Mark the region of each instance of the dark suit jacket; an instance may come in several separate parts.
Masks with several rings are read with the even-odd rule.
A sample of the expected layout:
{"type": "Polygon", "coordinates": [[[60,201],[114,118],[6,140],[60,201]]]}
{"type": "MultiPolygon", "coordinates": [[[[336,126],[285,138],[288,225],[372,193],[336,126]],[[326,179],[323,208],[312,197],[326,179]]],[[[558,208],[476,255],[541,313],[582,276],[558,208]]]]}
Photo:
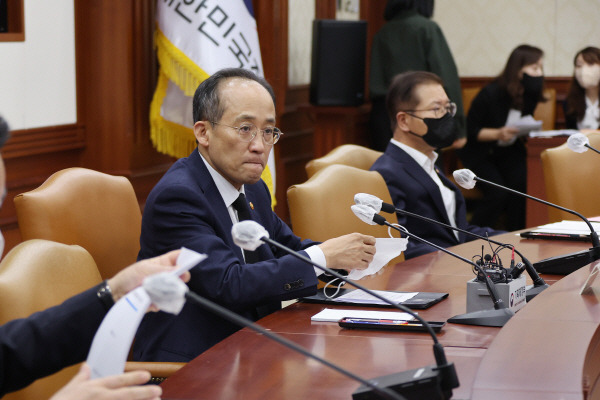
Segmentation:
{"type": "MultiPolygon", "coordinates": [[[[152,257],[183,246],[208,255],[208,259],[191,270],[191,279],[188,284],[191,290],[248,318],[255,319],[262,316],[256,308],[268,307],[271,311],[280,308],[281,301],[316,293],[317,278],[312,266],[280,251],[263,244],[257,250],[262,261],[254,264],[244,265],[241,249],[233,243],[231,235],[232,223],[225,204],[199,153],[195,149],[189,157],[177,161],[153,189],[148,197],[143,215],[142,226],[140,258],[152,257]]],[[[226,321],[194,304],[188,302],[178,316],[159,312],[146,315],[138,331],[134,345],[134,359],[139,360],[162,361],[189,361],[205,350],[239,329],[239,327],[226,321]]],[[[253,204],[252,217],[268,231],[271,238],[296,250],[301,250],[315,243],[310,241],[301,241],[276,215],[271,209],[270,195],[263,181],[250,185],[245,185],[246,198],[253,204]]]]}
{"type": "Polygon", "coordinates": [[[96,331],[107,312],[103,305],[96,295],[97,286],[67,300],[62,304],[34,314],[27,318],[14,320],[0,326],[0,397],[9,392],[23,388],[35,380],[59,371],[63,368],[85,360],[96,331]]]}
{"type": "MultiPolygon", "coordinates": [[[[390,143],[384,153],[374,164],[371,169],[380,173],[386,182],[395,207],[445,223],[450,224],[438,186],[418,163],[411,156],[394,144],[390,143]]],[[[453,231],[441,226],[397,213],[399,224],[406,227],[409,232],[444,248],[471,240],[472,238],[460,232],[458,241],[453,231]]],[[[459,228],[481,235],[492,235],[501,233],[490,228],[484,228],[468,224],[466,220],[466,209],[464,199],[459,189],[442,174],[438,174],[444,185],[454,191],[456,200],[456,223],[459,228]]],[[[407,259],[436,250],[435,249],[414,239],[409,239],[409,243],[404,255],[407,259]]]]}

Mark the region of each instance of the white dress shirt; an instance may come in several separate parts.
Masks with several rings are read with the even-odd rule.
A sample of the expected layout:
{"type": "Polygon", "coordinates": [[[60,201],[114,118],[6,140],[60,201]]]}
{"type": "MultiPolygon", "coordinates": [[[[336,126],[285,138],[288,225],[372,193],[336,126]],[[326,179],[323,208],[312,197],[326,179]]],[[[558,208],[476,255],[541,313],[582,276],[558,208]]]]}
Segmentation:
{"type": "Polygon", "coordinates": [[[585,97],[586,109],[583,119],[577,123],[578,129],[598,129],[599,127],[600,112],[599,103],[599,98],[593,104],[588,97],[585,97]]]}
{"type": "MultiPolygon", "coordinates": [[[[220,194],[224,201],[233,224],[239,222],[237,212],[233,206],[233,202],[238,198],[240,193],[246,194],[245,193],[244,185],[242,185],[239,191],[206,161],[202,155],[200,155],[212,178],[220,194]]],[[[324,253],[317,245],[309,247],[305,250],[311,260],[322,266],[326,267],[326,259],[324,253]]],[[[321,270],[314,267],[317,276],[323,273],[321,270]]]]}

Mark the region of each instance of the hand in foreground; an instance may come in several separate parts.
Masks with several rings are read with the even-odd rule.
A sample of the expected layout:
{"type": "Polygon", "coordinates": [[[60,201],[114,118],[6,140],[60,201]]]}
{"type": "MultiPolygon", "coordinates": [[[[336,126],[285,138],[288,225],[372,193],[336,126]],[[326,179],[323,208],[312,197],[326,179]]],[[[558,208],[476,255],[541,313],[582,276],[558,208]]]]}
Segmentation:
{"type": "Polygon", "coordinates": [[[149,372],[145,371],[135,371],[108,377],[90,380],[91,370],[85,362],[78,373],[74,376],[72,380],[54,395],[50,400],[159,400],[163,390],[158,386],[151,385],[137,386],[147,383],[151,376],[149,372]]]}
{"type": "Polygon", "coordinates": [[[356,233],[342,236],[325,241],[319,245],[326,258],[327,267],[334,269],[366,269],[372,260],[375,253],[375,239],[374,237],[356,233]]]}
{"type": "MultiPolygon", "coordinates": [[[[163,272],[167,272],[175,269],[176,261],[181,250],[175,250],[160,256],[140,261],[122,270],[112,278],[108,280],[113,296],[115,302],[132,290],[141,285],[147,276],[163,272]]],[[[190,277],[190,272],[185,272],[180,278],[185,282],[189,281],[190,277]]]]}

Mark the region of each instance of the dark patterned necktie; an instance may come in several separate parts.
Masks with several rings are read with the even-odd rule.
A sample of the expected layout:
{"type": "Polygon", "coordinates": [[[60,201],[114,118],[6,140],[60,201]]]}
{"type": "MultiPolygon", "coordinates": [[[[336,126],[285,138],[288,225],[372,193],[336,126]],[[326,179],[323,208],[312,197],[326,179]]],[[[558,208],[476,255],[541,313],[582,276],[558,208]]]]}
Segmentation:
{"type": "MultiPolygon", "coordinates": [[[[237,211],[238,219],[240,221],[248,220],[252,220],[248,203],[244,194],[240,193],[239,197],[232,203],[233,208],[237,211]]],[[[243,250],[246,264],[252,264],[260,261],[257,251],[251,251],[243,250]]]]}

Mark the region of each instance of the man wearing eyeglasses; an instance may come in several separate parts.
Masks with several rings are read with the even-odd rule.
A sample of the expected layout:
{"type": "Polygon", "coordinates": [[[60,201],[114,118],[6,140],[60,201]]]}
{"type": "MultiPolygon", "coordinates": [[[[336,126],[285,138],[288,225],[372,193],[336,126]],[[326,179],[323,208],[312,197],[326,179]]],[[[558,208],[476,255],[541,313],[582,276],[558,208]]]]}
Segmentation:
{"type": "MultiPolygon", "coordinates": [[[[435,151],[452,145],[455,139],[454,118],[457,107],[450,100],[444,90],[441,79],[435,74],[422,71],[414,71],[397,75],[393,80],[386,96],[386,105],[392,126],[393,136],[384,153],[374,164],[371,169],[379,172],[387,183],[394,205],[398,208],[448,224],[483,236],[501,233],[490,228],[467,224],[465,201],[459,189],[439,171],[435,164],[438,155],[435,151]]],[[[410,218],[398,213],[398,222],[410,232],[442,247],[447,247],[469,241],[472,237],[414,218],[410,218]]],[[[430,246],[410,239],[404,255],[407,259],[436,250],[430,246]]]]}
{"type": "MultiPolygon", "coordinates": [[[[273,239],[295,250],[302,251],[312,259],[328,267],[338,269],[366,268],[374,255],[375,238],[357,233],[329,240],[320,244],[308,240],[302,241],[272,212],[270,197],[267,187],[260,177],[272,148],[283,133],[276,127],[274,94],[270,84],[250,71],[239,69],[226,69],[217,72],[199,85],[193,100],[194,132],[199,147],[188,157],[177,161],[150,193],[143,213],[140,258],[146,258],[151,254],[162,254],[163,250],[184,246],[208,255],[208,259],[191,270],[190,289],[252,320],[256,320],[280,308],[281,301],[314,294],[317,286],[317,271],[310,265],[265,244],[254,251],[243,251],[234,244],[231,235],[232,224],[243,219],[253,219],[262,225],[273,239]]],[[[134,358],[138,360],[159,361],[188,361],[240,328],[188,302],[177,317],[161,312],[145,317],[138,331],[134,346],[134,358]]]]}

